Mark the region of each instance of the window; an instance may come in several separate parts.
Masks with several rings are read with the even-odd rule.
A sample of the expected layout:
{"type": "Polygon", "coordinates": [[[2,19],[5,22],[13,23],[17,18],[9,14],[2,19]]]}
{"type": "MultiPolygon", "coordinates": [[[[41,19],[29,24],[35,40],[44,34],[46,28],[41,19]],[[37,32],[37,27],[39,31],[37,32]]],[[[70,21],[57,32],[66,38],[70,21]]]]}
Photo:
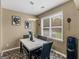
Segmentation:
{"type": "Polygon", "coordinates": [[[44,36],[51,38],[56,40],[63,41],[63,12],[61,12],[48,16],[41,18],[41,35],[44,36]]]}

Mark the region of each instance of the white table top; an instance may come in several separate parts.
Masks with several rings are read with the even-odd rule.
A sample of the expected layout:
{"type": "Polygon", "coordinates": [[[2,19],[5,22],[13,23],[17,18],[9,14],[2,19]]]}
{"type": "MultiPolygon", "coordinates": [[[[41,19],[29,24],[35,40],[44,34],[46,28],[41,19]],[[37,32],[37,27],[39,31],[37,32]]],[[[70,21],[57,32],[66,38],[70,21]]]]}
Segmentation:
{"type": "Polygon", "coordinates": [[[30,51],[40,47],[43,46],[44,43],[47,43],[47,41],[45,41],[35,38],[33,38],[34,42],[30,41],[30,39],[28,38],[26,39],[20,39],[20,40],[25,47],[30,51]]]}

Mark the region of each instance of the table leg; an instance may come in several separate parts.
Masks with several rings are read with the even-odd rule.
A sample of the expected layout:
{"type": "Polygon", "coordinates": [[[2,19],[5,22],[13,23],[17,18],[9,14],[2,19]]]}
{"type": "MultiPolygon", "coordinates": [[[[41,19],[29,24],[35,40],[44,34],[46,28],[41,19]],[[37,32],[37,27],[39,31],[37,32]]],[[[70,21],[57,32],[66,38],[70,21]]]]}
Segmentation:
{"type": "Polygon", "coordinates": [[[23,53],[22,44],[20,41],[20,52],[23,53]]]}
{"type": "Polygon", "coordinates": [[[28,57],[30,59],[32,59],[32,53],[30,51],[28,57]]]}

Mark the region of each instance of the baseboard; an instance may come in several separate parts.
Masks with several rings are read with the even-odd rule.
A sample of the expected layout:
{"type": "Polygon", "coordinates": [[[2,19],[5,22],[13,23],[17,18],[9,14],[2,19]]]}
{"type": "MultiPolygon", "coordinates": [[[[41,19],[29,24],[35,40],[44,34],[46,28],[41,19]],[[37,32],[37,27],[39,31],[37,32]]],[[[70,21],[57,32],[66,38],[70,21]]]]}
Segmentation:
{"type": "Polygon", "coordinates": [[[16,48],[12,48],[10,49],[4,50],[1,52],[1,56],[2,56],[4,52],[10,51],[21,48],[19,47],[14,47],[16,48]]]}
{"type": "Polygon", "coordinates": [[[61,55],[66,58],[67,56],[64,54],[56,50],[52,49],[50,50],[56,53],[61,55]]]}
{"type": "Polygon", "coordinates": [[[19,47],[14,47],[16,48],[6,49],[8,50],[4,50],[1,52],[5,52],[17,49],[21,48],[19,47]]]}

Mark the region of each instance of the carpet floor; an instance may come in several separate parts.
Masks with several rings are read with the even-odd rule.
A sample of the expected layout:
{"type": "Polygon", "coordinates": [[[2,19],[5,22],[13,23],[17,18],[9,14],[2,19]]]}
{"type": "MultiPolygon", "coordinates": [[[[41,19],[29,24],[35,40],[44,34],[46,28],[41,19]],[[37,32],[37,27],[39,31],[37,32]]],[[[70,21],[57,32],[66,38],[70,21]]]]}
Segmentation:
{"type": "MultiPolygon", "coordinates": [[[[17,49],[3,53],[3,57],[6,57],[3,59],[28,59],[26,54],[24,53],[20,53],[20,49],[17,49]]],[[[50,59],[66,59],[66,58],[60,55],[55,53],[56,52],[51,52],[50,57],[50,59]]]]}

